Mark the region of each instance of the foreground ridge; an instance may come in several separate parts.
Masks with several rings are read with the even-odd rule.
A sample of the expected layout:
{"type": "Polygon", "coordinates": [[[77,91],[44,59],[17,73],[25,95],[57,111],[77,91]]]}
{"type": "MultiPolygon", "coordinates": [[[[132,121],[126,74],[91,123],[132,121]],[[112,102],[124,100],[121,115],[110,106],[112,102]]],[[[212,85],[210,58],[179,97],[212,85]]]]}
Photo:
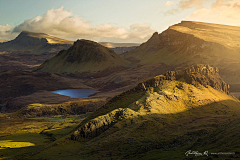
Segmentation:
{"type": "Polygon", "coordinates": [[[195,85],[200,84],[204,86],[205,88],[208,85],[212,87],[217,90],[225,92],[227,94],[229,94],[229,90],[230,86],[225,82],[222,79],[219,75],[219,71],[217,67],[212,67],[208,65],[201,64],[197,64],[185,69],[176,71],[169,71],[164,74],[164,75],[157,76],[151,79],[145,81],[141,83],[139,83],[137,87],[133,88],[133,90],[138,89],[146,90],[147,87],[156,87],[162,84],[163,80],[177,80],[184,81],[189,84],[195,85]]]}
{"type": "MultiPolygon", "coordinates": [[[[218,74],[218,69],[207,65],[197,64],[199,65],[194,65],[186,69],[175,71],[169,71],[163,75],[160,75],[140,83],[135,87],[114,97],[105,105],[98,110],[89,118],[79,125],[79,127],[72,136],[72,139],[77,140],[80,138],[92,138],[96,137],[124,119],[133,119],[130,121],[135,121],[136,117],[147,116],[146,120],[149,121],[149,114],[157,114],[162,118],[161,114],[173,118],[175,114],[181,114],[179,117],[193,114],[192,109],[205,107],[206,109],[213,104],[221,107],[223,104],[217,102],[228,100],[235,101],[230,103],[234,109],[235,103],[239,103],[233,97],[229,96],[229,85],[223,81],[221,77],[218,74]]],[[[216,108],[210,111],[213,115],[217,113],[220,108],[216,108]]],[[[203,109],[197,114],[205,114],[203,109]]],[[[224,107],[224,114],[228,112],[224,107]]],[[[237,106],[236,110],[239,110],[237,106]]],[[[230,112],[234,112],[232,109],[230,112]]]]}

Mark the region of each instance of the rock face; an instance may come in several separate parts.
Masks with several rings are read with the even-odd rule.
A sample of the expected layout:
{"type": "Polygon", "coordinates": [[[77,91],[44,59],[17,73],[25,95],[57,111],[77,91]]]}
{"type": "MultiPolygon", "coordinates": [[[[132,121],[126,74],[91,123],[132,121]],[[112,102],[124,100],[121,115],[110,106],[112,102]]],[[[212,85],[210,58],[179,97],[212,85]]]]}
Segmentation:
{"type": "Polygon", "coordinates": [[[204,86],[205,87],[210,86],[217,90],[225,92],[227,94],[229,94],[229,90],[230,86],[222,80],[218,73],[218,68],[214,67],[210,67],[209,65],[194,65],[189,68],[183,70],[173,71],[169,71],[163,75],[158,76],[151,79],[138,84],[138,86],[132,90],[140,89],[145,90],[147,89],[145,88],[152,87],[156,87],[160,85],[161,85],[163,80],[179,80],[184,81],[189,84],[195,85],[200,84],[204,86]]]}
{"type": "MultiPolygon", "coordinates": [[[[87,123],[82,127],[79,129],[77,133],[74,134],[77,135],[77,134],[84,138],[93,138],[99,135],[109,128],[111,125],[112,127],[112,122],[109,116],[107,115],[101,117],[97,119],[95,119],[93,120],[88,123],[87,123]]],[[[73,134],[72,138],[76,140],[80,136],[74,136],[73,134]]]]}

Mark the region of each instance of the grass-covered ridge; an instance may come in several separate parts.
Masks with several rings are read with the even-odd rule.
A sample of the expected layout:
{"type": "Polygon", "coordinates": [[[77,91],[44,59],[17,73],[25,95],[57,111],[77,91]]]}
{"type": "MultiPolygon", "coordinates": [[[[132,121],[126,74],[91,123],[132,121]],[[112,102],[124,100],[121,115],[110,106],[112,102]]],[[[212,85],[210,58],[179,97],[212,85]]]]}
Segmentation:
{"type": "MultiPolygon", "coordinates": [[[[202,137],[204,132],[208,133],[214,130],[223,124],[228,123],[240,116],[240,102],[234,97],[221,90],[216,90],[217,86],[210,87],[209,85],[192,82],[192,85],[187,79],[181,78],[178,80],[174,80],[166,76],[172,72],[168,73],[143,82],[134,88],[115,97],[82,122],[72,136],[72,139],[80,141],[87,141],[83,138],[92,139],[87,142],[82,153],[86,155],[95,151],[102,152],[106,154],[110,154],[114,157],[120,154],[126,156],[148,152],[149,150],[179,147],[187,146],[191,142],[197,141],[196,137],[202,137]],[[103,150],[101,146],[105,146],[103,150]],[[131,148],[131,143],[134,147],[131,148]],[[156,80],[163,79],[160,81],[156,80]]],[[[217,75],[217,69],[209,68],[210,72],[196,68],[199,72],[198,78],[204,78],[204,73],[208,73],[209,77],[217,75]]],[[[218,81],[222,81],[221,79],[213,78],[214,84],[218,81]]],[[[192,70],[190,68],[187,73],[195,75],[197,72],[188,72],[192,70]]],[[[200,65],[200,67],[205,67],[200,65]]]]}

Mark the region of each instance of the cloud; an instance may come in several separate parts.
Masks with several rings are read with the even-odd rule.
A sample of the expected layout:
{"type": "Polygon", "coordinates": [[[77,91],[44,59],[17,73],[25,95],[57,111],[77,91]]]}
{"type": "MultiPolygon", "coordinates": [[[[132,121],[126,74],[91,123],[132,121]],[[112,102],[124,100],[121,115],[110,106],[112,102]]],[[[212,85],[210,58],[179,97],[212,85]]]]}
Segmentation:
{"type": "Polygon", "coordinates": [[[6,40],[10,40],[14,38],[14,36],[15,38],[17,34],[12,34],[12,29],[13,29],[11,25],[7,24],[4,26],[5,25],[0,25],[0,39],[6,40]]]}
{"type": "Polygon", "coordinates": [[[168,1],[165,3],[165,7],[168,7],[175,4],[175,2],[173,1],[168,1]]]}
{"type": "Polygon", "coordinates": [[[182,9],[186,9],[196,7],[202,7],[203,5],[203,1],[205,0],[181,0],[179,3],[179,7],[182,9]]]}
{"type": "MultiPolygon", "coordinates": [[[[96,26],[92,26],[91,23],[86,21],[82,18],[64,9],[63,5],[61,8],[55,9],[54,8],[49,10],[42,16],[38,16],[31,19],[25,21],[12,29],[13,33],[18,33],[22,31],[26,31],[39,32],[49,34],[57,37],[76,40],[77,39],[89,39],[97,41],[112,41],[110,40],[117,41],[130,41],[141,42],[146,40],[153,34],[154,30],[152,30],[150,24],[134,24],[128,28],[124,27],[116,26],[109,24],[100,24],[96,26]]],[[[0,27],[0,31],[2,30],[0,27]]]]}
{"type": "MultiPolygon", "coordinates": [[[[204,3],[207,0],[181,0],[177,5],[177,7],[166,12],[165,11],[165,15],[173,15],[178,13],[186,9],[193,8],[202,8],[204,3]]],[[[166,7],[166,4],[165,5],[166,7]]]]}
{"type": "Polygon", "coordinates": [[[207,22],[214,23],[231,25],[240,26],[240,1],[238,0],[216,0],[212,5],[210,8],[203,8],[199,9],[194,12],[190,16],[186,17],[187,20],[191,20],[207,22]]]}

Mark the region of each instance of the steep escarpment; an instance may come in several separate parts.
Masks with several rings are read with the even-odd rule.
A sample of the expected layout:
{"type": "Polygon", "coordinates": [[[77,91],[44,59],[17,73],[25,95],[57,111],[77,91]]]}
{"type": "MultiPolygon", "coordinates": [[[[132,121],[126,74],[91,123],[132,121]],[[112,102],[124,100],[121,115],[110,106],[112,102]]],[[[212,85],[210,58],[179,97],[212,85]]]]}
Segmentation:
{"type": "Polygon", "coordinates": [[[239,54],[240,48],[239,38],[240,32],[240,27],[237,27],[222,25],[198,22],[183,21],[181,23],[171,26],[166,30],[161,33],[154,33],[152,37],[145,43],[141,44],[140,46],[133,50],[129,52],[125,53],[121,55],[124,59],[130,60],[138,65],[142,65],[155,64],[163,63],[177,69],[185,68],[195,64],[208,64],[215,67],[219,67],[221,77],[227,82],[231,84],[239,84],[240,77],[236,73],[240,71],[238,68],[240,67],[240,58],[239,54]]]}
{"type": "Polygon", "coordinates": [[[128,62],[118,56],[114,51],[103,46],[95,42],[87,40],[77,40],[72,47],[67,50],[63,50],[56,55],[56,56],[51,59],[44,62],[41,66],[36,69],[36,71],[46,72],[50,72],[68,74],[73,74],[77,76],[82,76],[86,77],[95,75],[102,76],[121,69],[125,68],[130,64],[128,62]]]}
{"type": "Polygon", "coordinates": [[[32,54],[54,53],[58,52],[63,49],[67,49],[71,46],[73,42],[71,41],[65,40],[42,33],[36,33],[32,32],[22,31],[15,39],[4,43],[0,44],[0,51],[5,51],[13,53],[32,54]]]}
{"type": "Polygon", "coordinates": [[[131,132],[144,132],[144,134],[149,134],[144,131],[137,130],[136,126],[140,127],[145,123],[149,123],[150,126],[155,125],[161,128],[165,126],[164,124],[171,124],[172,121],[177,121],[179,118],[197,115],[203,115],[207,113],[211,115],[226,115],[225,118],[231,115],[237,115],[240,113],[239,102],[238,100],[228,95],[229,91],[229,87],[227,83],[224,82],[218,74],[218,69],[207,65],[196,65],[186,69],[177,71],[170,71],[163,75],[158,76],[138,84],[137,86],[111,99],[107,104],[103,106],[81,124],[79,125],[79,129],[72,135],[72,139],[78,140],[82,138],[93,138],[100,135],[113,134],[117,134],[117,132],[128,132],[123,128],[130,126],[136,129],[135,131],[131,130],[131,132]]]}

